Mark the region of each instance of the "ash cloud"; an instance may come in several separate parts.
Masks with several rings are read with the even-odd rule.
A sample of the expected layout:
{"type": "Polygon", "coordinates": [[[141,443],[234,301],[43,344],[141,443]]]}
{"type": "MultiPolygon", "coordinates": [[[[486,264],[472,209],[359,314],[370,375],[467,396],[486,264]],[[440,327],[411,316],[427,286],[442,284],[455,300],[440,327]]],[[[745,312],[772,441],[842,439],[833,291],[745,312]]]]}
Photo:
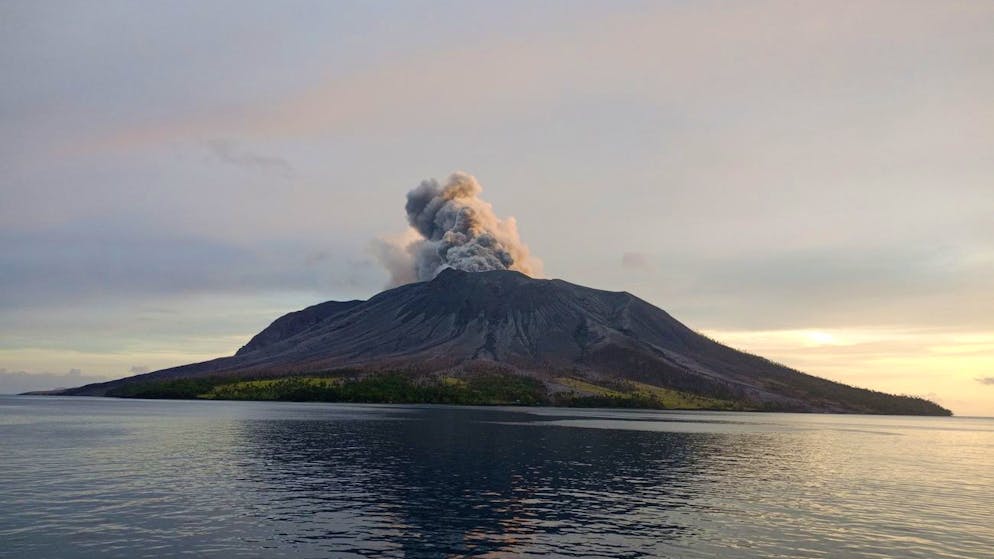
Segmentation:
{"type": "Polygon", "coordinates": [[[432,279],[442,270],[449,268],[472,272],[495,270],[515,270],[533,276],[541,275],[541,261],[531,255],[529,249],[521,240],[514,217],[498,218],[490,204],[481,198],[482,188],[473,176],[463,172],[454,172],[443,184],[434,179],[425,180],[408,193],[405,208],[410,229],[402,236],[380,239],[374,242],[373,249],[376,256],[391,275],[391,286],[432,279]]]}

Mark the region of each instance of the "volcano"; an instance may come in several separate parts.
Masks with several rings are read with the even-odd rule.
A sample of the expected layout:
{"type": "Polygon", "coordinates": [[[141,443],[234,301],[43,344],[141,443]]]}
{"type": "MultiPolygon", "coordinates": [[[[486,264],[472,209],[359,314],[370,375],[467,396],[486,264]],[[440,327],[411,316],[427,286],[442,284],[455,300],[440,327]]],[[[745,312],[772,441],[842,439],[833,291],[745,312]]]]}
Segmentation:
{"type": "Polygon", "coordinates": [[[856,388],[803,373],[760,357],[735,350],[693,331],[662,310],[626,292],[601,291],[560,280],[534,279],[515,271],[467,272],[446,268],[433,279],[384,291],[365,301],[326,302],[282,316],[250,340],[235,355],[62,391],[63,395],[114,396],[129,386],[186,379],[267,379],[313,374],[362,376],[389,373],[419,379],[493,373],[525,377],[541,384],[550,397],[566,392],[595,393],[603,387],[634,386],[737,403],[741,408],[788,411],[949,415],[948,410],[926,400],[856,388]]]}

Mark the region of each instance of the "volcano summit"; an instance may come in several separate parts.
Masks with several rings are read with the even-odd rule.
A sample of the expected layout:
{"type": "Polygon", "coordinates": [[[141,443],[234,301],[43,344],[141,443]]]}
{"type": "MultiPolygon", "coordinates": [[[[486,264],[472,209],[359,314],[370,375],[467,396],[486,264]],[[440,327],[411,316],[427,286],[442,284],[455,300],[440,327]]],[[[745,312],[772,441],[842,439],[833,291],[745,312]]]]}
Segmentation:
{"type": "Polygon", "coordinates": [[[279,317],[232,356],[63,391],[69,395],[238,397],[246,393],[223,389],[228,385],[272,386],[288,379],[308,379],[326,390],[271,396],[289,399],[344,399],[350,401],[432,401],[478,403],[527,403],[830,412],[948,415],[948,410],[921,398],[891,395],[853,387],[808,375],[768,360],[732,349],[691,330],[662,310],[630,294],[593,289],[558,280],[534,279],[514,270],[472,272],[444,268],[434,279],[389,289],[365,301],[327,302],[279,317]],[[445,396],[444,386],[471,389],[482,376],[492,385],[525,383],[535,389],[528,398],[469,399],[445,396]],[[388,377],[417,395],[350,390],[346,388],[388,377]],[[194,387],[177,393],[175,386],[194,387]]]}

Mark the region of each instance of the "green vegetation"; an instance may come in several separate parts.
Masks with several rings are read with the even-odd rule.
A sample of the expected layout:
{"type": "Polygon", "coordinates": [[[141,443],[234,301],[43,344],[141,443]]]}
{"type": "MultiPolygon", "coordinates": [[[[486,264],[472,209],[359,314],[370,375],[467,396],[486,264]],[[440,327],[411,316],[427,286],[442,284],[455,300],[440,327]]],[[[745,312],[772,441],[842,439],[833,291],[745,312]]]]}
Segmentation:
{"type": "Polygon", "coordinates": [[[165,381],[154,381],[128,384],[109,390],[107,396],[130,398],[166,399],[190,399],[209,391],[223,381],[216,378],[190,378],[165,381]]]}
{"type": "Polygon", "coordinates": [[[697,410],[747,410],[751,408],[734,401],[708,397],[633,381],[616,381],[600,385],[572,377],[555,379],[560,383],[570,387],[573,391],[557,395],[557,404],[575,407],[593,407],[697,410]]]}
{"type": "Polygon", "coordinates": [[[392,373],[355,378],[290,377],[272,380],[246,381],[216,386],[211,391],[198,396],[206,398],[245,400],[260,400],[396,403],[432,403],[478,405],[494,405],[509,404],[532,405],[546,403],[544,387],[541,382],[527,377],[512,375],[480,374],[464,378],[436,377],[414,378],[410,376],[392,373]]]}
{"type": "MultiPolygon", "coordinates": [[[[126,384],[110,391],[109,396],[132,398],[302,401],[383,403],[428,403],[474,405],[553,405],[557,406],[697,410],[772,411],[804,411],[796,407],[772,402],[759,404],[716,393],[705,395],[689,391],[625,380],[593,382],[575,377],[558,377],[555,382],[569,389],[549,395],[545,383],[531,377],[500,372],[461,374],[457,376],[415,375],[396,373],[363,374],[349,369],[331,372],[268,378],[208,377],[126,384]]],[[[847,411],[863,413],[950,415],[949,411],[925,399],[909,396],[897,396],[847,386],[800,373],[799,386],[790,386],[776,379],[766,379],[769,390],[788,394],[812,403],[822,402],[829,409],[832,402],[847,401],[847,411]]]]}
{"type": "Polygon", "coordinates": [[[111,392],[111,396],[135,398],[168,398],[246,400],[306,401],[384,403],[429,403],[479,405],[537,405],[549,403],[543,383],[529,377],[505,374],[476,374],[463,377],[417,377],[395,373],[385,373],[359,377],[349,376],[321,376],[315,375],[262,379],[212,378],[163,381],[124,386],[111,392]]]}
{"type": "Polygon", "coordinates": [[[380,403],[426,403],[476,405],[543,405],[659,409],[681,409],[740,410],[746,408],[736,402],[703,396],[631,381],[618,381],[596,384],[573,377],[555,379],[558,383],[568,386],[571,390],[550,396],[543,382],[527,376],[503,373],[480,373],[455,376],[414,376],[397,373],[361,374],[352,371],[252,379],[216,377],[147,382],[126,385],[110,391],[109,396],[133,398],[243,400],[380,403]]]}
{"type": "Polygon", "coordinates": [[[313,391],[323,392],[330,387],[337,387],[343,383],[343,378],[327,377],[288,377],[279,379],[271,379],[249,380],[230,382],[215,386],[209,391],[196,395],[198,398],[228,400],[309,400],[314,398],[293,398],[294,395],[303,394],[313,391]]]}

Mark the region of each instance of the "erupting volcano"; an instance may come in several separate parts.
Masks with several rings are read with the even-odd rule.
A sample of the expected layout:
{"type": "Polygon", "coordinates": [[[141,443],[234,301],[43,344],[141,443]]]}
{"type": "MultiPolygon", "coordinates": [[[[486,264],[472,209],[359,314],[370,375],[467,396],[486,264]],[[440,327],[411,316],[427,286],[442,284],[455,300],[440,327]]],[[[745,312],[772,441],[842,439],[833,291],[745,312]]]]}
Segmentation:
{"type": "Polygon", "coordinates": [[[768,360],[732,349],[693,331],[662,310],[628,293],[598,290],[555,279],[535,279],[542,266],[520,240],[513,219],[498,220],[490,205],[478,197],[481,190],[474,177],[457,172],[443,185],[430,179],[408,193],[406,212],[415,236],[402,244],[380,243],[380,257],[391,272],[393,287],[365,301],[327,302],[279,317],[232,356],[63,391],[73,395],[143,395],[133,388],[188,379],[211,379],[215,383],[307,376],[353,381],[383,374],[402,375],[415,386],[438,383],[440,379],[471,379],[480,375],[524,378],[542,389],[537,401],[550,403],[653,404],[697,402],[703,408],[879,413],[948,414],[947,410],[923,399],[864,390],[808,375],[768,360]]]}

